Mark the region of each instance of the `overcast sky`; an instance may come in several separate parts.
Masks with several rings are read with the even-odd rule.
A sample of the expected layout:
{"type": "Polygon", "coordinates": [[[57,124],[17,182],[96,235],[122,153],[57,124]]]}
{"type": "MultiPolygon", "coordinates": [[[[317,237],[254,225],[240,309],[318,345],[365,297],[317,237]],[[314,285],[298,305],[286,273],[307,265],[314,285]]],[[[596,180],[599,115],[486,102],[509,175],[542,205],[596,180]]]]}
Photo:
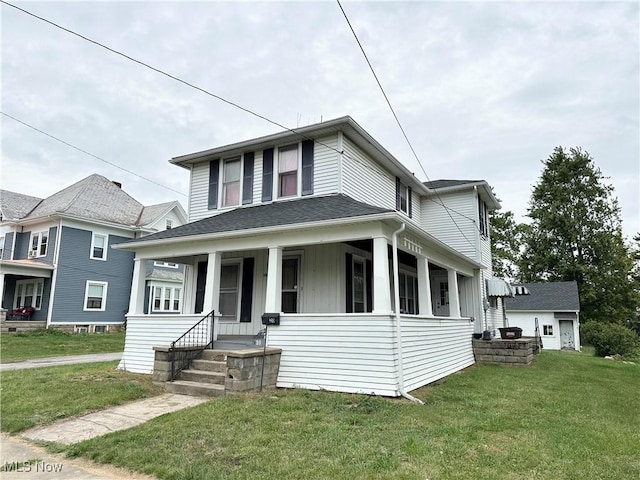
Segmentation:
{"type": "MultiPolygon", "coordinates": [[[[639,3],[567,2],[342,2],[345,9],[431,181],[440,178],[487,179],[504,205],[524,221],[532,186],[537,182],[545,159],[557,145],[587,149],[613,186],[621,205],[625,235],[639,231],[639,109],[639,3]]],[[[2,116],[2,188],[43,198],[95,172],[122,183],[124,190],[145,205],[177,199],[187,205],[188,171],[167,163],[173,157],[280,131],[277,127],[3,4],[1,8],[2,52],[2,111],[106,160],[185,194],[177,194],[77,151],[2,116]]],[[[349,114],[422,180],[426,180],[393,118],[336,2],[84,2],[17,2],[21,7],[292,128],[349,114]]]]}

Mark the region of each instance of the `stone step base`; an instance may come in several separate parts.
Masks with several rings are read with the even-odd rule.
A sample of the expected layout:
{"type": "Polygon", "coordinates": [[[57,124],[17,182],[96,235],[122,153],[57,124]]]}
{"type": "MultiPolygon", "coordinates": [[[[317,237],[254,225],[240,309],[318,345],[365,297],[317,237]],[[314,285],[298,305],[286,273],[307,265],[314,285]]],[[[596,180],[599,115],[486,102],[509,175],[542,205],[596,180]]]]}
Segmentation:
{"type": "Polygon", "coordinates": [[[192,368],[185,370],[181,371],[178,376],[180,380],[210,384],[225,385],[226,373],[206,371],[194,368],[192,364],[192,368]]]}
{"type": "Polygon", "coordinates": [[[199,359],[192,360],[191,368],[197,370],[212,372],[217,372],[225,374],[227,369],[227,365],[226,361],[219,361],[199,359]]]}
{"type": "Polygon", "coordinates": [[[221,385],[181,380],[174,381],[165,383],[165,389],[170,392],[180,394],[196,396],[216,397],[225,395],[225,389],[224,385],[221,385]]]}

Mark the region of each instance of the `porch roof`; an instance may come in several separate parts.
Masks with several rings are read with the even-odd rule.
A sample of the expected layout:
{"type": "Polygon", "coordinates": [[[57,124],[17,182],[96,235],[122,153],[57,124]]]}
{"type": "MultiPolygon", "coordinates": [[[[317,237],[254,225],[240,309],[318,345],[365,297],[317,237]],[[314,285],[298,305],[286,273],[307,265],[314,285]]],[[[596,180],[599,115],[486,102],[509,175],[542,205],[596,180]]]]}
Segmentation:
{"type": "Polygon", "coordinates": [[[22,260],[0,260],[0,265],[3,273],[9,275],[20,275],[43,278],[51,278],[54,268],[52,265],[33,260],[24,259],[22,260]]]}
{"type": "Polygon", "coordinates": [[[312,197],[290,200],[239,208],[174,228],[155,233],[139,239],[133,239],[120,245],[125,247],[131,244],[139,245],[154,241],[227,232],[310,223],[391,213],[395,211],[362,203],[342,194],[336,194],[327,196],[312,197]]]}

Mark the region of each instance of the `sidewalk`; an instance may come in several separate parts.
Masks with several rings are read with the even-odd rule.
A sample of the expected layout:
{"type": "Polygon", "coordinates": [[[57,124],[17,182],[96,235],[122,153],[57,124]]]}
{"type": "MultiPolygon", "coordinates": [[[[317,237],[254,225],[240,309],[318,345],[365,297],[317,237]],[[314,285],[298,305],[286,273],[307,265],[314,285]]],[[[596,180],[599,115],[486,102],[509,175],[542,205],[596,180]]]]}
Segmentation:
{"type": "Polygon", "coordinates": [[[68,445],[116,431],[133,427],[163,414],[173,412],[209,401],[209,398],[195,397],[167,393],[158,396],[133,402],[77,417],[62,420],[50,425],[31,429],[13,437],[4,434],[0,435],[0,467],[4,468],[1,479],[24,478],[27,473],[29,479],[103,480],[148,480],[154,477],[136,474],[108,465],[98,465],[84,459],[69,459],[61,455],[49,454],[43,449],[26,441],[51,441],[68,445]]]}
{"type": "Polygon", "coordinates": [[[114,353],[88,354],[83,355],[63,356],[43,358],[33,359],[17,362],[0,364],[0,372],[5,371],[46,367],[85,363],[90,363],[110,361],[120,360],[122,356],[122,352],[116,352],[114,353]]]}

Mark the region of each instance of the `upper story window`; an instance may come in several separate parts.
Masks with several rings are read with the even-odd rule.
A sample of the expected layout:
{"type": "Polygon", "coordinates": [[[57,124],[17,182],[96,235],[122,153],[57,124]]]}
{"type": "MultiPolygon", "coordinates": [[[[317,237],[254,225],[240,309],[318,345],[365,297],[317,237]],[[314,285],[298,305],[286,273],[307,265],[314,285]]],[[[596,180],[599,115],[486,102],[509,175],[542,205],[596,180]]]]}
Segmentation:
{"type": "Polygon", "coordinates": [[[48,231],[44,231],[35,233],[37,232],[32,233],[31,238],[31,245],[29,253],[29,257],[41,257],[46,256],[47,252],[48,238],[48,231]]]}
{"type": "Polygon", "coordinates": [[[171,268],[178,268],[178,264],[176,263],[165,262],[159,261],[154,261],[154,266],[164,267],[171,268]]]}
{"type": "Polygon", "coordinates": [[[222,160],[216,159],[209,162],[208,210],[216,209],[220,207],[230,207],[242,204],[251,204],[253,200],[254,153],[255,152],[246,152],[241,156],[222,160]]]}
{"type": "Polygon", "coordinates": [[[107,260],[107,255],[108,235],[92,233],[92,241],[90,259],[107,260]]]}
{"type": "Polygon", "coordinates": [[[298,144],[281,148],[280,147],[278,154],[278,197],[288,197],[298,195],[298,144]]]}
{"type": "Polygon", "coordinates": [[[396,176],[396,210],[400,211],[406,214],[410,217],[412,217],[412,190],[409,186],[404,183],[396,176]]]}
{"type": "Polygon", "coordinates": [[[488,225],[489,227],[488,216],[488,209],[486,203],[482,200],[478,199],[479,223],[479,227],[481,235],[488,236],[489,230],[488,225]]]}

